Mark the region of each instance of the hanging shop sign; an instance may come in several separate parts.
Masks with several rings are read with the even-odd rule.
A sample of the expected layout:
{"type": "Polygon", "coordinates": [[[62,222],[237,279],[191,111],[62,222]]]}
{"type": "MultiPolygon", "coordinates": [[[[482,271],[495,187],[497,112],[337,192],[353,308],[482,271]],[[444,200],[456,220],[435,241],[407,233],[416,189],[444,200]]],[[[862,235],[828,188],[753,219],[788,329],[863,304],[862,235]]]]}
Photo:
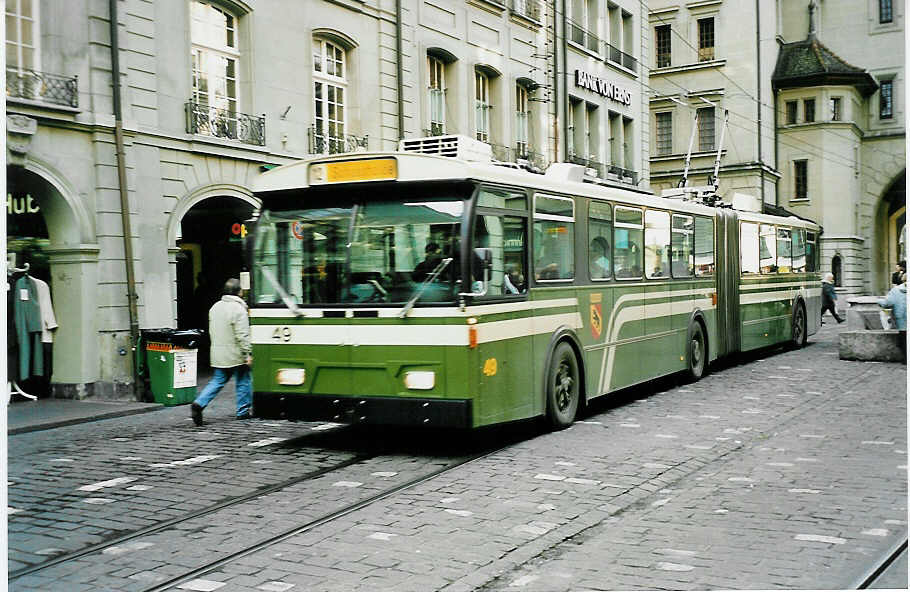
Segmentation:
{"type": "Polygon", "coordinates": [[[575,70],[575,82],[576,86],[592,91],[604,97],[625,105],[630,106],[632,101],[631,92],[607,80],[592,75],[581,70],[575,70]]]}
{"type": "Polygon", "coordinates": [[[40,207],[30,194],[23,196],[15,196],[11,193],[7,193],[7,215],[33,214],[40,212],[40,207]]]}

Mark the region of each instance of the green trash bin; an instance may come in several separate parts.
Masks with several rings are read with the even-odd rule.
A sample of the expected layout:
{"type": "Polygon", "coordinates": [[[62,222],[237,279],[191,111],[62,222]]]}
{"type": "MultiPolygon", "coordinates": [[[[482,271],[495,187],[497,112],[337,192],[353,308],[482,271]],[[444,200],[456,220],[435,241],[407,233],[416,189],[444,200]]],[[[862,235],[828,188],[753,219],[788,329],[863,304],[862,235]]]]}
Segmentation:
{"type": "Polygon", "coordinates": [[[147,372],[154,401],[169,406],[192,403],[197,393],[197,349],[202,332],[196,330],[152,329],[142,331],[143,348],[145,352],[147,372]]]}

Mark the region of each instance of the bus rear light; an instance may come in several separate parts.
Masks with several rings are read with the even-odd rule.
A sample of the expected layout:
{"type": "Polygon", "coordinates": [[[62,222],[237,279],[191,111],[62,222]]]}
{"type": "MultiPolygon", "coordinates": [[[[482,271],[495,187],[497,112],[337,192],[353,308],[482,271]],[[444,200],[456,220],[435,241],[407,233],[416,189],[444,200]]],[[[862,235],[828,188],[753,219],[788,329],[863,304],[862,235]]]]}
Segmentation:
{"type": "Polygon", "coordinates": [[[435,384],[435,372],[431,371],[412,371],[405,373],[404,381],[407,388],[411,390],[430,390],[434,388],[435,384]]]}
{"type": "Polygon", "coordinates": [[[470,325],[469,328],[469,348],[476,348],[477,344],[477,329],[476,325],[470,325]]]}
{"type": "Polygon", "coordinates": [[[279,369],[276,374],[276,382],[281,385],[290,386],[295,386],[302,385],[305,381],[305,369],[301,368],[286,368],[284,369],[279,369]]]}

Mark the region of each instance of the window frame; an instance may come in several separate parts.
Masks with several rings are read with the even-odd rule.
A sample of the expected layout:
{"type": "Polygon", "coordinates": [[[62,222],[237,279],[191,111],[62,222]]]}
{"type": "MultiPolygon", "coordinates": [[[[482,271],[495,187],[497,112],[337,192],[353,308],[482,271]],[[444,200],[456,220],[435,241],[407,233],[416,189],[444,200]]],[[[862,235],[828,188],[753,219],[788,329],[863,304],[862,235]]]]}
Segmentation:
{"type": "MultiPolygon", "coordinates": [[[[191,79],[191,95],[194,103],[207,108],[221,109],[233,114],[242,113],[242,104],[239,91],[241,85],[240,78],[240,63],[243,55],[239,37],[239,27],[240,15],[210,0],[191,0],[190,19],[191,65],[190,69],[191,79]],[[205,6],[210,12],[215,11],[233,19],[233,29],[229,25],[227,30],[233,30],[234,45],[214,45],[206,43],[203,39],[196,39],[193,35],[193,24],[195,20],[192,13],[192,6],[205,6]],[[213,59],[221,58],[232,62],[234,69],[234,95],[230,96],[227,92],[221,99],[226,102],[227,106],[222,106],[217,97],[216,85],[211,83],[217,78],[214,73],[206,69],[197,70],[197,55],[200,65],[210,66],[213,59]],[[198,81],[204,73],[207,89],[205,92],[206,100],[205,105],[198,99],[202,95],[198,81]],[[233,101],[233,108],[229,107],[233,101]]],[[[204,27],[212,23],[203,22],[204,27]]]]}
{"type": "Polygon", "coordinates": [[[698,63],[715,60],[716,37],[715,20],[712,15],[711,17],[698,18],[696,24],[698,40],[697,59],[698,63]],[[710,31],[707,31],[707,23],[710,23],[710,31]]]}
{"type": "Polygon", "coordinates": [[[716,112],[713,106],[697,108],[698,118],[698,152],[712,152],[716,150],[716,145],[717,141],[716,134],[716,112]],[[708,131],[710,131],[710,148],[705,140],[708,131]],[[703,117],[702,114],[709,114],[709,117],[703,117]]]}
{"type": "Polygon", "coordinates": [[[879,0],[879,24],[889,24],[893,22],[893,4],[892,0],[879,0]]]}
{"type": "MultiPolygon", "coordinates": [[[[536,224],[538,221],[547,222],[564,222],[572,224],[572,238],[569,244],[572,251],[571,255],[572,267],[572,276],[567,278],[542,279],[537,277],[538,272],[536,260],[533,267],[534,279],[536,283],[569,283],[574,282],[577,276],[577,270],[575,269],[576,249],[576,238],[575,225],[577,216],[576,205],[576,200],[571,197],[542,192],[535,192],[533,197],[532,208],[532,224],[536,224]],[[537,208],[539,198],[552,199],[571,203],[572,213],[571,217],[552,214],[539,213],[537,208]]],[[[534,244],[535,238],[532,238],[530,246],[535,259],[537,258],[536,244],[534,244]]]]}
{"type": "Polygon", "coordinates": [[[776,224],[770,223],[759,223],[759,275],[776,275],[778,271],[777,234],[777,228],[776,224]],[[773,254],[769,246],[769,257],[772,261],[768,267],[774,268],[768,271],[763,271],[761,252],[761,247],[764,237],[768,236],[773,237],[770,243],[765,243],[773,246],[773,254]]]}
{"type": "Polygon", "coordinates": [[[6,0],[5,18],[15,18],[17,39],[11,42],[8,36],[5,41],[8,50],[10,45],[15,46],[17,63],[15,67],[11,67],[9,63],[5,62],[6,72],[13,71],[22,78],[28,70],[41,72],[41,61],[40,0],[29,0],[31,9],[31,17],[23,16],[21,7],[22,0],[6,0]],[[23,44],[23,21],[29,21],[31,30],[31,45],[23,44]],[[32,66],[27,68],[23,66],[23,52],[25,48],[31,49],[32,53],[31,60],[32,66]],[[15,8],[10,7],[14,2],[15,8]]]}
{"type": "Polygon", "coordinates": [[[739,238],[740,264],[740,276],[757,276],[761,275],[759,237],[759,222],[740,221],[739,238]],[[749,238],[754,238],[753,245],[753,249],[749,254],[754,256],[755,271],[746,271],[744,263],[747,252],[743,247],[746,238],[745,233],[747,227],[750,229],[749,238]]]}
{"type": "Polygon", "coordinates": [[[516,81],[515,88],[515,145],[516,155],[520,157],[528,154],[530,142],[530,122],[531,118],[530,97],[530,91],[526,85],[516,81]]]}
{"type": "Polygon", "coordinates": [[[804,123],[813,123],[816,121],[815,114],[815,110],[816,102],[815,98],[804,98],[803,101],[803,119],[804,123]]]}
{"type": "Polygon", "coordinates": [[[644,279],[644,244],[645,212],[644,208],[621,205],[616,205],[613,209],[614,216],[613,227],[614,232],[613,237],[613,251],[614,255],[613,268],[613,277],[618,281],[640,281],[644,279]],[[621,228],[632,230],[639,230],[641,233],[641,243],[639,253],[639,259],[637,262],[642,273],[638,276],[622,277],[617,276],[616,271],[616,251],[615,247],[616,243],[616,229],[621,228]],[[623,222],[617,222],[618,215],[616,214],[621,210],[635,212],[640,215],[641,223],[637,225],[635,224],[623,222]]]}
{"type": "Polygon", "coordinates": [[[885,79],[880,81],[879,96],[880,94],[879,109],[879,120],[889,120],[894,118],[894,97],[893,99],[894,90],[893,77],[892,79],[885,79]],[[886,94],[885,90],[886,86],[888,90],[886,94]]]}
{"type": "Polygon", "coordinates": [[[446,133],[446,63],[437,56],[427,53],[427,87],[428,109],[428,119],[430,135],[442,135],[446,133]],[[434,98],[434,93],[439,93],[438,96],[441,100],[441,106],[440,113],[434,114],[434,103],[440,100],[434,98]],[[434,115],[439,115],[440,121],[434,121],[434,115]],[[438,134],[433,131],[437,128],[433,126],[439,126],[438,134]]]}
{"type": "MultiPolygon", "coordinates": [[[[610,202],[598,200],[590,200],[588,206],[588,240],[587,257],[589,276],[589,280],[593,282],[606,282],[614,280],[613,267],[613,250],[612,243],[614,239],[614,224],[613,211],[614,205],[610,202]],[[605,218],[596,218],[592,216],[592,210],[594,205],[606,207],[609,211],[610,216],[609,223],[609,250],[607,254],[608,262],[607,277],[595,278],[591,271],[594,263],[590,246],[592,239],[592,221],[605,226],[606,222],[605,218]]],[[[597,234],[595,238],[602,238],[603,234],[597,234]]]]}
{"type": "Polygon", "coordinates": [[[657,68],[664,68],[672,66],[672,30],[670,24],[655,25],[655,62],[657,68]],[[663,49],[666,51],[661,51],[663,49]]]}
{"type": "Polygon", "coordinates": [[[663,210],[648,208],[645,212],[644,222],[643,245],[643,252],[644,260],[643,271],[645,279],[661,281],[671,277],[670,268],[672,261],[671,255],[672,227],[671,228],[672,219],[671,212],[663,210]],[[665,247],[666,253],[660,256],[658,260],[661,265],[660,273],[656,275],[649,270],[648,259],[649,246],[648,237],[662,230],[666,230],[667,236],[667,242],[658,246],[665,247]],[[653,221],[665,222],[667,226],[653,227],[649,231],[649,218],[653,221]],[[663,273],[663,264],[667,263],[667,273],[663,273]],[[652,220],[656,218],[661,220],[652,220]]]}
{"type": "Polygon", "coordinates": [[[795,159],[793,162],[794,194],[793,201],[804,201],[809,199],[808,192],[808,159],[795,159]]]}
{"type": "Polygon", "coordinates": [[[675,279],[689,279],[695,277],[695,233],[696,215],[687,213],[678,213],[674,212],[671,216],[670,257],[670,275],[675,279]],[[687,275],[678,275],[675,271],[674,263],[677,261],[674,257],[677,235],[691,238],[685,239],[689,248],[689,267],[690,273],[687,275]],[[677,228],[675,222],[677,218],[688,218],[691,222],[691,231],[684,228],[677,228]]]}
{"type": "Polygon", "coordinates": [[[321,135],[325,137],[324,146],[329,152],[334,154],[332,146],[340,143],[343,153],[347,135],[347,104],[349,81],[347,77],[348,69],[348,48],[333,40],[322,36],[313,36],[312,41],[314,45],[314,58],[317,43],[320,51],[320,70],[317,70],[315,58],[312,71],[313,97],[313,127],[316,134],[320,134],[318,120],[322,118],[323,124],[321,135]],[[343,76],[327,74],[328,52],[329,48],[340,51],[343,76]],[[334,105],[336,109],[336,116],[334,120],[329,118],[330,105],[334,105]],[[329,88],[333,88],[336,101],[329,102],[329,88]],[[331,135],[329,129],[333,120],[336,126],[336,135],[331,135]],[[317,85],[322,85],[322,98],[318,96],[316,90],[317,85]],[[343,114],[339,122],[337,116],[337,109],[340,105],[343,114]],[[320,101],[323,105],[322,116],[318,116],[320,101]],[[340,88],[342,98],[340,102],[336,99],[340,88]],[[337,133],[340,122],[341,134],[337,133]]]}
{"type": "Polygon", "coordinates": [[[790,101],[785,101],[785,117],[786,125],[796,125],[798,122],[798,108],[799,104],[798,100],[794,100],[790,101]]]}
{"type": "MultiPolygon", "coordinates": [[[[524,290],[517,293],[490,294],[489,290],[482,296],[476,297],[482,300],[526,300],[530,290],[530,252],[531,244],[530,218],[528,210],[529,199],[527,191],[514,187],[485,184],[479,184],[474,199],[475,205],[470,224],[470,244],[474,249],[478,246],[476,241],[477,221],[481,216],[495,216],[501,219],[506,217],[520,219],[523,225],[525,239],[522,246],[522,265],[524,273],[524,290]],[[524,206],[520,208],[503,207],[484,205],[480,204],[481,194],[485,191],[494,193],[507,193],[524,198],[524,206]]],[[[503,247],[503,261],[505,266],[505,241],[503,247]]],[[[473,281],[473,269],[469,269],[471,276],[473,281]]]]}
{"type": "Polygon", "coordinates": [[[490,126],[491,122],[490,113],[492,106],[490,102],[490,76],[478,68],[474,68],[475,122],[475,139],[484,142],[489,142],[491,131],[490,126]]]}
{"type": "Polygon", "coordinates": [[[655,139],[656,155],[661,156],[665,156],[673,154],[673,111],[662,111],[655,114],[655,139]],[[666,125],[664,129],[666,133],[664,138],[661,137],[662,128],[661,123],[662,118],[666,121],[666,125]],[[662,149],[662,141],[666,142],[666,150],[662,149]]]}
{"type": "Polygon", "coordinates": [[[842,97],[839,96],[835,97],[829,97],[829,120],[837,122],[843,121],[843,102],[842,97]]]}
{"type": "Polygon", "coordinates": [[[693,264],[695,278],[710,278],[714,276],[716,272],[717,258],[717,251],[715,237],[715,219],[711,216],[698,215],[694,215],[693,264]],[[700,273],[697,261],[695,260],[698,253],[697,248],[697,243],[700,232],[698,228],[700,222],[707,222],[710,226],[710,231],[709,233],[711,244],[710,254],[711,252],[710,272],[700,273]]]}

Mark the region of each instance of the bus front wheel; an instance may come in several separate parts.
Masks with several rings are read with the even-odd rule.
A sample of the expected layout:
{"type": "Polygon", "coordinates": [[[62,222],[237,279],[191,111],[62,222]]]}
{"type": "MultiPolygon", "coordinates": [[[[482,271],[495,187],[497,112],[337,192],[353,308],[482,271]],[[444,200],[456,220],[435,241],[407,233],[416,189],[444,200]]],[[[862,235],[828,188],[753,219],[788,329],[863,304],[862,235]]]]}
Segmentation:
{"type": "Polygon", "coordinates": [[[573,423],[578,406],[580,388],[579,365],[572,346],[565,342],[560,342],[556,347],[553,353],[547,379],[547,418],[550,425],[555,429],[564,429],[573,423]]]}
{"type": "Polygon", "coordinates": [[[707,362],[707,348],[705,334],[700,322],[694,321],[690,329],[687,350],[687,374],[691,382],[695,382],[699,380],[704,376],[707,362]]]}

